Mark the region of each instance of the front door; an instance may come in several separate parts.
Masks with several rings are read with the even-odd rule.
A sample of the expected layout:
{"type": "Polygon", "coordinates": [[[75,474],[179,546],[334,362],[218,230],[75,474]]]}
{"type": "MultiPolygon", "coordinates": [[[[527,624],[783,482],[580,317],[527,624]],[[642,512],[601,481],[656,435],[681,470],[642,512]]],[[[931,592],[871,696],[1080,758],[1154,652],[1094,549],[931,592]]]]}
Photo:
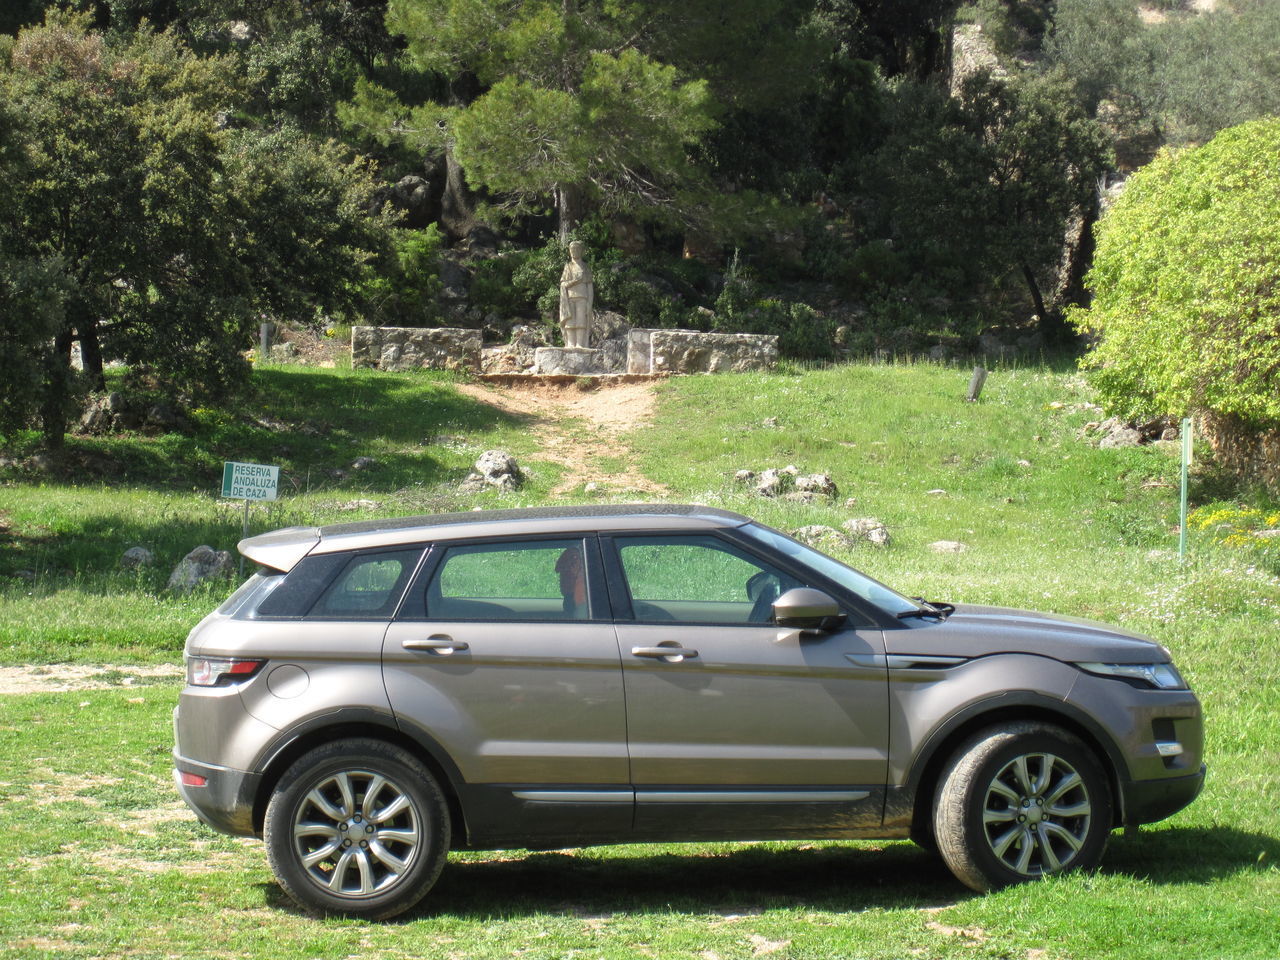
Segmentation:
{"type": "Polygon", "coordinates": [[[852,836],[880,827],[887,768],[888,705],[886,672],[857,665],[884,651],[881,630],[852,623],[835,633],[809,635],[773,625],[771,601],[788,588],[810,584],[736,545],[709,534],[612,538],[613,576],[624,584],[616,606],[630,605],[630,619],[619,618],[617,627],[626,696],[631,779],[636,791],[638,833],[643,836],[683,835],[687,837],[852,836]]]}

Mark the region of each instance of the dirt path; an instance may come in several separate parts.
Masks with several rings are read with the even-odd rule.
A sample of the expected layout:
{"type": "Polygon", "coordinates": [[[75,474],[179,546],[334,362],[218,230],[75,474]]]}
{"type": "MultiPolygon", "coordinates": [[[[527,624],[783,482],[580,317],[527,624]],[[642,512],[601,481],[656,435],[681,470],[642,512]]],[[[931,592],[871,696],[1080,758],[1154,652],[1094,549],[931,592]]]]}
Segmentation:
{"type": "Polygon", "coordinates": [[[635,382],[612,385],[597,382],[585,390],[581,382],[533,382],[500,386],[476,383],[458,385],[459,392],[511,414],[530,418],[530,430],[542,446],[541,457],[564,466],[568,470],[551,492],[556,497],[590,482],[610,493],[632,497],[665,496],[669,489],[639,473],[634,452],[625,442],[624,435],[651,422],[656,403],[653,382],[635,382]],[[620,460],[622,469],[610,469],[620,460]]]}
{"type": "Polygon", "coordinates": [[[65,692],[117,688],[125,689],[183,676],[179,665],[126,666],[63,664],[0,667],[0,695],[65,692]]]}

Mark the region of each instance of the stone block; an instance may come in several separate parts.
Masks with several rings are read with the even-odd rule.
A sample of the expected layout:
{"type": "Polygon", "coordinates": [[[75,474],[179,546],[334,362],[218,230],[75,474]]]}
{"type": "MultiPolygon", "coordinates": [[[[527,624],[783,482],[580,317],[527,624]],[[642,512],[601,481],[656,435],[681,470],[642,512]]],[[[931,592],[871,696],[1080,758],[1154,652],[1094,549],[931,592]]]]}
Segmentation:
{"type": "Polygon", "coordinates": [[[776,336],[747,334],[711,333],[687,330],[632,330],[628,343],[628,373],[660,373],[681,374],[735,372],[770,369],[777,364],[778,352],[776,336]]]}
{"type": "Polygon", "coordinates": [[[543,375],[595,376],[609,373],[604,352],[599,350],[586,348],[541,347],[535,351],[533,373],[543,375]]]}
{"type": "Polygon", "coordinates": [[[358,326],[352,328],[352,366],[358,368],[374,368],[386,371],[400,371],[418,369],[462,370],[480,371],[482,336],[479,330],[459,328],[410,328],[358,326]]]}

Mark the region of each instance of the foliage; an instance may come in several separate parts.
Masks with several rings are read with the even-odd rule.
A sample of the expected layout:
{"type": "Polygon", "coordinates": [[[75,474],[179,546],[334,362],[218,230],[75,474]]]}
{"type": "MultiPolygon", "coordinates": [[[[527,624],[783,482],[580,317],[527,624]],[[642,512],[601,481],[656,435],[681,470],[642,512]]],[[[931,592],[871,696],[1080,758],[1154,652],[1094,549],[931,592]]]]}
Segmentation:
{"type": "Polygon", "coordinates": [[[713,129],[718,108],[713,89],[724,103],[762,101],[766,86],[750,83],[749,54],[782,53],[768,60],[767,73],[801,61],[793,7],[778,0],[753,0],[727,19],[720,3],[666,1],[648,4],[587,2],[506,4],[492,0],[392,0],[387,19],[392,28],[406,37],[408,58],[418,69],[448,77],[452,95],[423,104],[404,101],[371,83],[361,84],[344,117],[352,124],[379,131],[385,141],[406,137],[427,153],[451,149],[473,183],[500,194],[505,210],[521,214],[555,207],[562,242],[584,216],[594,211],[640,215],[674,224],[697,222],[711,213],[709,180],[689,154],[713,129]]]}
{"type": "Polygon", "coordinates": [[[29,164],[29,174],[16,181],[12,237],[34,262],[59,266],[68,282],[50,364],[42,374],[42,422],[47,442],[58,446],[64,433],[71,344],[78,340],[91,386],[101,386],[104,359],[150,364],[177,389],[218,394],[234,386],[246,371],[239,353],[249,345],[261,313],[299,321],[354,305],[350,294],[381,234],[381,226],[364,213],[372,188],[367,169],[335,147],[284,130],[262,133],[224,128],[221,119],[239,96],[233,63],[222,57],[197,58],[171,33],[137,32],[117,41],[87,28],[85,20],[52,13],[44,26],[23,31],[0,66],[0,90],[25,122],[15,131],[29,164]]]}
{"type": "Polygon", "coordinates": [[[1059,0],[1054,15],[1054,31],[1046,46],[1049,61],[1077,81],[1086,107],[1092,111],[1107,100],[1124,136],[1155,124],[1164,143],[1201,143],[1223,128],[1280,112],[1280,50],[1274,40],[1280,33],[1280,6],[1269,0],[1242,0],[1206,13],[1169,10],[1159,23],[1143,24],[1130,0],[1059,0]]]}
{"type": "Polygon", "coordinates": [[[1254,121],[1222,132],[1204,147],[1164,153],[1130,180],[1119,200],[1098,226],[1096,260],[1088,281],[1096,296],[1090,308],[1073,313],[1074,323],[1097,339],[1086,363],[1106,405],[1125,416],[1149,412],[1182,415],[1197,409],[1236,416],[1257,426],[1280,423],[1280,342],[1276,337],[1276,318],[1280,313],[1280,152],[1280,119],[1254,121]]]}
{"type": "Polygon", "coordinates": [[[437,226],[432,224],[423,230],[400,229],[391,231],[388,250],[361,288],[361,298],[368,306],[362,318],[369,324],[386,326],[430,326],[439,314],[436,298],[443,286],[439,276],[439,255],[443,247],[443,239],[437,226]]]}
{"type": "Polygon", "coordinates": [[[735,255],[725,279],[724,286],[715,303],[714,328],[719,331],[777,335],[780,355],[806,360],[820,360],[833,358],[835,324],[826,318],[820,316],[807,304],[763,296],[757,284],[735,255]]]}
{"type": "Polygon", "coordinates": [[[944,312],[964,313],[963,303],[994,294],[1011,283],[1024,284],[1044,332],[1052,333],[1054,306],[1042,293],[1058,264],[1067,223],[1092,205],[1097,178],[1107,162],[1106,142],[1097,126],[1080,111],[1069,83],[1029,75],[1000,79],[979,73],[967,80],[959,100],[925,86],[900,82],[886,102],[888,134],[870,160],[861,185],[879,190],[871,204],[867,242],[849,258],[844,275],[846,283],[865,294],[907,295],[913,286],[921,300],[943,298],[950,303],[944,312]]]}
{"type": "Polygon", "coordinates": [[[1280,551],[1280,511],[1234,506],[1214,506],[1200,507],[1189,513],[1187,519],[1189,529],[1210,532],[1214,542],[1231,547],[1246,547],[1275,554],[1280,551]]]}

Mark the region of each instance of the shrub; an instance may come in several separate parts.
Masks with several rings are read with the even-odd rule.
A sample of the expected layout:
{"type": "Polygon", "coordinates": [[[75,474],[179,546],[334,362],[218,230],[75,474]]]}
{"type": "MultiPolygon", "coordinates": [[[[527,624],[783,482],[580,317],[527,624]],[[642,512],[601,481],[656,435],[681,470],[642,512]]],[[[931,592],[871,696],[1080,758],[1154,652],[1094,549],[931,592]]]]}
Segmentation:
{"type": "Polygon", "coordinates": [[[1200,412],[1241,421],[1260,432],[1280,422],[1280,209],[1280,118],[1251,122],[1226,130],[1202,147],[1176,152],[1167,151],[1132,178],[1117,203],[1098,226],[1096,259],[1087,281],[1095,296],[1092,307],[1071,312],[1076,327],[1098,338],[1084,363],[1105,404],[1114,412],[1129,417],[1200,412]]]}

